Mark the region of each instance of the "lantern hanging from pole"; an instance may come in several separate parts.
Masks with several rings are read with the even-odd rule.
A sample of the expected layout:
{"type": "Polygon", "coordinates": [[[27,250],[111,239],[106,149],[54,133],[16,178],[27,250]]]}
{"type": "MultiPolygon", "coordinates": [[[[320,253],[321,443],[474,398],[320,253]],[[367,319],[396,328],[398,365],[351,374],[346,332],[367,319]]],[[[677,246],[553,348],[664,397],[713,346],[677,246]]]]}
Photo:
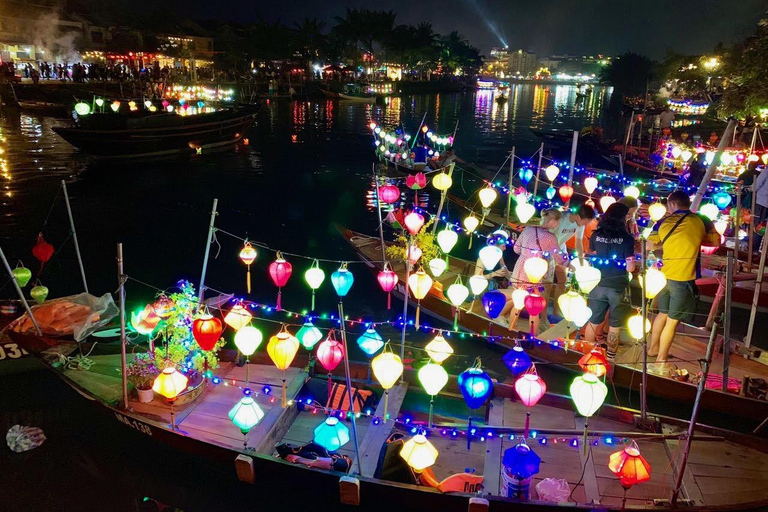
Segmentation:
{"type": "Polygon", "coordinates": [[[480,202],[483,208],[489,208],[497,198],[498,194],[490,184],[488,186],[480,190],[478,194],[480,202]]]}
{"type": "Polygon", "coordinates": [[[575,271],[575,278],[581,291],[586,294],[590,293],[600,282],[602,273],[598,268],[587,265],[579,265],[575,271]]]}
{"type": "Polygon", "coordinates": [[[237,331],[234,337],[234,342],[239,351],[246,356],[250,356],[256,351],[263,341],[263,335],[260,330],[250,325],[246,325],[237,331]]]}
{"type": "Polygon", "coordinates": [[[625,197],[631,197],[635,199],[637,199],[638,198],[640,194],[640,190],[635,186],[634,185],[630,185],[624,189],[623,193],[625,197]]]}
{"type": "Polygon", "coordinates": [[[513,302],[513,306],[516,310],[521,311],[525,308],[525,299],[530,293],[524,288],[517,288],[512,292],[511,297],[513,302]]]}
{"type": "Polygon", "coordinates": [[[255,260],[257,256],[257,252],[255,248],[253,248],[250,242],[246,241],[244,245],[239,254],[241,261],[246,264],[247,270],[247,292],[251,294],[251,277],[250,266],[255,260]]]}
{"type": "Polygon", "coordinates": [[[346,262],[343,262],[337,271],[333,272],[331,279],[332,284],[336,292],[340,299],[346,296],[349,292],[354,282],[354,275],[348,270],[346,262]]]}
{"type": "Polygon", "coordinates": [[[461,282],[461,276],[458,276],[455,282],[449,286],[446,291],[446,295],[454,308],[454,330],[458,330],[458,320],[460,307],[467,299],[469,295],[469,289],[461,282]]]}
{"type": "Polygon", "coordinates": [[[424,217],[420,214],[414,211],[410,211],[404,218],[404,222],[405,226],[408,231],[412,236],[416,236],[420,231],[424,225],[425,221],[424,217]]]}
{"type": "Polygon", "coordinates": [[[480,222],[474,215],[475,214],[471,214],[463,220],[463,224],[466,231],[470,239],[468,248],[471,248],[472,242],[472,236],[478,226],[480,222]]]}
{"type": "Polygon", "coordinates": [[[503,257],[503,251],[498,246],[494,244],[495,245],[487,245],[479,250],[479,258],[485,269],[489,271],[496,267],[496,266],[503,257]]]}
{"type": "Polygon", "coordinates": [[[559,296],[557,302],[564,319],[568,322],[573,322],[576,316],[582,316],[581,314],[587,307],[587,303],[583,296],[573,290],[571,290],[559,296]]]}
{"type": "Polygon", "coordinates": [[[469,278],[469,285],[472,293],[477,299],[477,296],[483,293],[488,286],[488,280],[484,276],[480,275],[474,275],[469,278]]]}
{"type": "Polygon", "coordinates": [[[236,331],[238,331],[252,320],[252,314],[244,307],[238,303],[225,315],[224,322],[236,331]]]}
{"type": "Polygon", "coordinates": [[[598,181],[595,177],[591,176],[586,178],[585,177],[583,184],[587,193],[591,195],[597,187],[598,185],[598,181]]]}
{"type": "Polygon", "coordinates": [[[546,393],[547,388],[545,383],[541,377],[537,375],[535,366],[531,366],[531,371],[522,374],[515,382],[514,386],[515,390],[523,404],[527,407],[533,407],[546,393]]]}
{"type": "Polygon", "coordinates": [[[409,245],[407,251],[407,260],[411,265],[415,265],[421,258],[424,252],[414,243],[409,245]]]}
{"type": "Polygon", "coordinates": [[[391,292],[397,284],[398,280],[397,274],[389,268],[389,264],[385,262],[383,270],[378,273],[377,280],[383,291],[387,293],[387,309],[391,309],[391,292]]]}
{"type": "Polygon", "coordinates": [[[46,299],[49,293],[49,289],[38,282],[39,283],[30,290],[30,295],[38,304],[42,304],[46,299]]]}
{"type": "Polygon", "coordinates": [[[437,234],[437,242],[439,246],[443,253],[448,254],[455,246],[458,240],[458,234],[447,227],[443,230],[437,234]]]}
{"type": "Polygon", "coordinates": [[[489,318],[494,319],[500,315],[506,303],[506,296],[500,290],[489,290],[483,294],[482,301],[483,307],[489,318]]]}
{"type": "Polygon", "coordinates": [[[189,379],[183,374],[179,372],[173,367],[169,367],[164,369],[162,373],[156,377],[153,383],[153,391],[163,396],[172,401],[186,388],[189,379]]]}
{"type": "Polygon", "coordinates": [[[568,203],[573,195],[574,191],[573,187],[567,184],[562,186],[558,189],[558,193],[563,203],[568,203]]]}
{"type": "Polygon", "coordinates": [[[555,165],[549,165],[549,166],[545,168],[545,174],[547,178],[550,182],[552,182],[556,179],[560,172],[560,168],[555,165]]]}
{"type": "Polygon", "coordinates": [[[357,345],[369,358],[374,356],[377,352],[383,348],[385,343],[380,335],[373,327],[369,327],[357,340],[357,345]]]}
{"type": "Polygon", "coordinates": [[[283,258],[282,254],[278,251],[276,255],[276,260],[269,265],[268,271],[273,283],[278,287],[278,291],[276,307],[278,311],[282,310],[281,305],[281,297],[282,289],[287,283],[292,273],[292,265],[283,258]]]}
{"type": "Polygon", "coordinates": [[[418,371],[418,379],[427,394],[433,397],[439,394],[449,380],[449,377],[445,369],[440,365],[433,362],[429,362],[418,371]]]}
{"type": "Polygon", "coordinates": [[[528,222],[533,216],[536,212],[535,206],[526,202],[518,203],[515,207],[515,212],[520,222],[524,224],[528,222]]]}
{"type": "Polygon", "coordinates": [[[330,452],[336,451],[350,441],[350,432],[347,426],[340,422],[338,418],[334,417],[329,417],[314,429],[314,443],[318,444],[330,452]]]}
{"type": "Polygon", "coordinates": [[[223,328],[222,321],[205,312],[197,315],[192,324],[192,333],[195,340],[202,350],[208,351],[213,349],[220,338],[223,328]]]}
{"type": "Polygon", "coordinates": [[[663,272],[653,267],[648,269],[647,269],[645,277],[645,294],[647,299],[653,299],[663,290],[667,283],[667,279],[663,272]]]}
{"type": "Polygon", "coordinates": [[[39,260],[41,264],[38,272],[38,276],[41,274],[45,264],[51,259],[54,254],[55,250],[53,246],[45,241],[42,233],[39,233],[35,244],[32,249],[32,253],[35,258],[39,260]]]}
{"type": "Polygon", "coordinates": [[[709,203],[702,205],[697,212],[713,221],[717,218],[720,212],[717,206],[713,203],[709,203]]]}
{"type": "Polygon", "coordinates": [[[167,320],[172,315],[175,310],[176,306],[172,299],[164,294],[160,294],[152,306],[156,315],[163,320],[167,320]]]}
{"type": "Polygon", "coordinates": [[[417,329],[419,328],[420,308],[420,300],[427,296],[433,285],[433,280],[422,270],[420,270],[410,275],[408,281],[408,285],[413,295],[417,300],[417,307],[415,319],[415,325],[417,329]]]}
{"type": "Polygon", "coordinates": [[[609,194],[602,197],[601,197],[599,201],[600,207],[604,213],[613,203],[617,202],[615,198],[609,194]]]}
{"type": "Polygon", "coordinates": [[[457,380],[459,388],[467,404],[470,409],[477,409],[484,405],[493,393],[493,382],[489,375],[481,368],[480,358],[477,358],[474,366],[466,370],[459,375],[457,380]]]}
{"type": "Polygon", "coordinates": [[[610,367],[603,349],[599,347],[595,347],[589,352],[583,355],[578,361],[579,365],[585,372],[593,374],[597,377],[601,377],[606,374],[610,367]]]}
{"type": "Polygon", "coordinates": [[[547,274],[549,265],[546,259],[538,256],[534,256],[525,260],[523,268],[530,283],[538,283],[547,274]]]}
{"type": "Polygon", "coordinates": [[[400,192],[397,186],[391,185],[384,185],[379,188],[379,197],[382,203],[388,204],[392,204],[399,200],[400,196],[400,192]]]}
{"type": "Polygon", "coordinates": [[[425,350],[432,360],[438,363],[441,363],[454,353],[453,349],[440,332],[425,346],[425,350]]]}
{"type": "Polygon", "coordinates": [[[13,269],[12,273],[19,286],[23,288],[23,287],[27,285],[30,280],[32,276],[32,271],[25,267],[21,264],[14,269],[13,269]]]}
{"type": "Polygon", "coordinates": [[[435,464],[437,458],[439,453],[435,447],[429,442],[425,436],[421,434],[417,434],[412,438],[405,442],[399,453],[399,454],[414,471],[418,473],[435,464]]]}
{"type": "Polygon", "coordinates": [[[731,202],[731,196],[727,192],[720,191],[712,195],[712,199],[714,203],[720,210],[725,210],[731,202]]]}
{"type": "Polygon", "coordinates": [[[251,396],[245,396],[229,411],[228,416],[234,425],[240,429],[243,434],[246,434],[264,418],[265,414],[258,404],[254,400],[251,396]]]}
{"type": "Polygon", "coordinates": [[[651,476],[651,466],[641,455],[636,442],[632,440],[631,444],[620,451],[615,452],[609,456],[608,466],[612,473],[618,477],[621,485],[625,490],[630,488],[634,485],[649,480],[651,476]]]}
{"type": "Polygon", "coordinates": [[[452,185],[452,179],[445,171],[440,173],[436,174],[432,181],[434,188],[442,192],[443,192],[449,189],[452,185]]]}
{"type": "Polygon", "coordinates": [[[448,266],[448,263],[442,258],[437,257],[429,260],[429,267],[431,272],[434,277],[438,277],[444,273],[448,266]]]}
{"type": "Polygon", "coordinates": [[[320,288],[325,278],[325,273],[319,266],[319,261],[315,259],[311,267],[305,271],[304,277],[306,282],[312,290],[311,308],[314,312],[315,306],[315,291],[320,288]]]}
{"type": "Polygon", "coordinates": [[[575,378],[569,389],[571,397],[578,411],[582,416],[591,417],[602,405],[607,395],[608,391],[606,385],[599,380],[598,377],[591,373],[586,373],[575,378]]]}
{"type": "Polygon", "coordinates": [[[375,377],[381,385],[383,389],[387,390],[391,389],[403,373],[404,366],[400,357],[389,350],[385,347],[383,352],[373,358],[371,362],[372,371],[375,377]]]}
{"type": "Polygon", "coordinates": [[[648,213],[652,221],[656,222],[663,218],[666,215],[667,211],[666,207],[660,202],[655,202],[648,207],[648,213]]]}
{"type": "Polygon", "coordinates": [[[517,376],[527,371],[533,364],[527,353],[519,346],[515,346],[502,357],[503,362],[514,376],[517,376]]]}
{"type": "Polygon", "coordinates": [[[340,364],[344,357],[344,347],[339,341],[335,339],[334,331],[331,330],[327,339],[318,344],[317,347],[316,357],[323,367],[329,372],[331,372],[340,364]]]}
{"type": "Polygon", "coordinates": [[[299,330],[296,335],[296,337],[305,349],[310,350],[321,340],[323,336],[321,331],[308,319],[299,330]]]}

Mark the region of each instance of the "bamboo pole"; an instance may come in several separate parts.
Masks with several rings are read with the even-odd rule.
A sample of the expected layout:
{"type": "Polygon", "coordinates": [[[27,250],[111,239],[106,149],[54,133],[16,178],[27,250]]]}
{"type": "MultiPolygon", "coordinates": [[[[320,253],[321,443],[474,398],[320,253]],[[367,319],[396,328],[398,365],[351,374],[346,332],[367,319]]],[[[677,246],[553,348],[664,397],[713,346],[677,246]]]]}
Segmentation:
{"type": "Polygon", "coordinates": [[[376,200],[377,210],[379,225],[379,233],[381,248],[382,257],[382,261],[386,261],[386,251],[384,242],[383,229],[383,221],[381,211],[380,188],[379,183],[379,179],[378,175],[376,171],[376,165],[374,162],[372,165],[376,192],[376,200]]]}
{"type": "Polygon", "coordinates": [[[573,135],[571,151],[570,160],[569,175],[568,184],[572,186],[573,180],[574,170],[576,159],[577,150],[579,134],[578,130],[574,130],[573,135]]]}
{"type": "Polygon", "coordinates": [[[514,166],[515,150],[515,146],[513,146],[511,151],[509,172],[508,185],[507,203],[506,210],[506,221],[507,227],[509,226],[510,218],[512,192],[513,182],[514,166]]]}
{"type": "MultiPolygon", "coordinates": [[[[409,294],[409,285],[408,285],[411,267],[408,255],[412,242],[412,237],[408,236],[408,244],[405,250],[404,263],[406,267],[406,278],[404,282],[404,289],[403,298],[404,302],[403,309],[402,322],[400,355],[401,361],[404,360],[404,350],[407,321],[407,314],[409,294]]],[[[400,383],[404,383],[404,375],[401,375],[400,383]]]]}
{"type": "Polygon", "coordinates": [[[540,146],[538,161],[537,168],[534,185],[533,196],[534,200],[535,200],[537,193],[539,181],[543,155],[544,147],[543,141],[540,146]]]}
{"type": "Polygon", "coordinates": [[[17,294],[32,322],[39,337],[42,336],[42,332],[26,299],[16,279],[4,253],[0,246],[0,257],[10,278],[13,283],[16,290],[17,294]]]}
{"type": "Polygon", "coordinates": [[[691,211],[696,212],[701,203],[703,196],[706,191],[708,185],[714,175],[716,169],[722,155],[732,134],[735,129],[737,123],[735,119],[730,119],[728,124],[717,148],[716,153],[705,174],[700,184],[698,184],[698,189],[691,206],[691,211]]]}
{"type": "Polygon", "coordinates": [[[427,113],[425,110],[425,112],[422,119],[420,124],[415,134],[414,133],[413,141],[411,144],[411,150],[414,147],[421,131],[421,127],[422,127],[426,118],[427,113]]]}
{"type": "Polygon", "coordinates": [[[89,293],[83,262],[79,245],[77,235],[67,188],[65,180],[61,180],[61,184],[64,194],[65,202],[70,224],[71,231],[81,275],[85,292],[89,293]]]}
{"type": "Polygon", "coordinates": [[[117,243],[117,262],[119,293],[120,323],[121,368],[122,393],[123,397],[123,408],[128,409],[127,372],[126,339],[126,323],[125,300],[125,279],[123,265],[123,252],[122,243],[117,243]]]}
{"type": "Polygon", "coordinates": [[[205,287],[204,285],[207,268],[210,252],[210,248],[212,241],[213,234],[215,230],[215,220],[217,213],[218,198],[214,198],[207,237],[201,276],[199,285],[198,306],[202,306],[205,287]]]}
{"type": "Polygon", "coordinates": [[[766,253],[768,250],[768,236],[764,236],[761,243],[760,252],[760,257],[756,279],[755,288],[750,309],[750,317],[747,334],[744,340],[744,347],[748,349],[751,345],[752,338],[754,333],[754,329],[759,301],[762,289],[762,284],[765,273],[766,253]]]}
{"type": "MultiPolygon", "coordinates": [[[[447,190],[442,190],[441,193],[440,200],[438,208],[432,228],[432,234],[435,234],[439,223],[441,214],[443,209],[447,193],[447,190]]],[[[456,163],[450,163],[447,175],[451,178],[456,163]]]]}
{"type": "MultiPolygon", "coordinates": [[[[722,391],[727,392],[730,358],[731,315],[733,288],[734,266],[735,261],[734,253],[736,249],[728,249],[727,254],[726,280],[725,293],[724,327],[723,342],[723,350],[722,391]]],[[[735,237],[738,244],[738,236],[735,237]]]]}
{"type": "Polygon", "coordinates": [[[642,306],[642,330],[643,334],[642,341],[643,356],[640,400],[641,402],[641,417],[643,421],[647,420],[647,367],[648,363],[647,344],[647,334],[645,329],[648,313],[647,307],[648,305],[646,297],[646,285],[647,256],[646,247],[647,243],[646,239],[641,237],[641,267],[640,274],[642,277],[641,296],[642,306]]]}
{"type": "Polygon", "coordinates": [[[351,417],[352,427],[352,434],[358,468],[358,474],[362,474],[358,439],[356,425],[356,417],[354,407],[353,397],[350,374],[349,355],[346,333],[344,312],[343,307],[343,302],[340,297],[338,306],[341,332],[344,349],[345,380],[349,403],[349,412],[351,417]]]}

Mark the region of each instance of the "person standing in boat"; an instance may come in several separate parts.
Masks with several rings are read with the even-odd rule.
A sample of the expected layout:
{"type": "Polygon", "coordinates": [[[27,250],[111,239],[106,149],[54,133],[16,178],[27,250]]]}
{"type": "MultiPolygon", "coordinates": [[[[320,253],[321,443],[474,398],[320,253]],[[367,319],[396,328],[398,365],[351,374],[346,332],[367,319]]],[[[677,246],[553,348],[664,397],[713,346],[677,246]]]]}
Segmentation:
{"type": "Polygon", "coordinates": [[[660,374],[667,374],[670,370],[667,364],[670,349],[680,321],[689,321],[696,310],[699,294],[695,281],[700,275],[700,246],[719,246],[720,236],[715,229],[712,221],[705,217],[690,211],[691,202],[689,196],[681,190],[676,190],[667,197],[668,215],[657,222],[648,238],[647,250],[663,249],[663,265],[661,269],[667,280],[666,286],[657,296],[656,301],[659,312],[653,322],[651,340],[647,355],[656,358],[656,363],[649,366],[649,371],[660,374]]]}
{"type": "MultiPolygon", "coordinates": [[[[575,248],[577,256],[581,259],[584,253],[583,242],[585,228],[595,217],[595,209],[586,204],[582,204],[573,212],[567,212],[558,219],[558,225],[553,229],[558,243],[560,252],[566,256],[568,252],[566,244],[575,237],[575,248]]],[[[567,272],[568,258],[563,258],[557,264],[554,270],[555,274],[555,298],[561,296],[565,291],[565,285],[567,277],[567,272]]]]}
{"type": "Polygon", "coordinates": [[[608,314],[608,333],[606,339],[606,352],[608,360],[613,361],[618,350],[621,328],[626,321],[628,308],[622,303],[628,283],[627,272],[633,272],[635,268],[634,253],[635,239],[627,228],[627,221],[630,211],[626,204],[618,202],[611,205],[601,217],[598,226],[590,238],[590,247],[595,253],[596,260],[592,264],[601,271],[601,278],[598,284],[589,294],[588,304],[593,313],[586,328],[585,337],[586,341],[593,342],[602,337],[602,324],[608,314]]]}

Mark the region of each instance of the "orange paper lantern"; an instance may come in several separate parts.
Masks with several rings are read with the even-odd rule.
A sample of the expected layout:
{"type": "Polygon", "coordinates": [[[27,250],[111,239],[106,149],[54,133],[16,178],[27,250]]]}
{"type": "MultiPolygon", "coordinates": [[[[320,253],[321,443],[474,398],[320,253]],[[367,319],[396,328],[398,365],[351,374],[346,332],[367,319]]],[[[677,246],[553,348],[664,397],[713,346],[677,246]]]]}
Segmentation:
{"type": "Polygon", "coordinates": [[[608,466],[612,473],[619,477],[620,483],[626,490],[636,484],[649,480],[651,476],[651,469],[650,465],[641,455],[637,444],[633,441],[629,446],[620,451],[614,453],[609,456],[609,461],[608,466]]]}

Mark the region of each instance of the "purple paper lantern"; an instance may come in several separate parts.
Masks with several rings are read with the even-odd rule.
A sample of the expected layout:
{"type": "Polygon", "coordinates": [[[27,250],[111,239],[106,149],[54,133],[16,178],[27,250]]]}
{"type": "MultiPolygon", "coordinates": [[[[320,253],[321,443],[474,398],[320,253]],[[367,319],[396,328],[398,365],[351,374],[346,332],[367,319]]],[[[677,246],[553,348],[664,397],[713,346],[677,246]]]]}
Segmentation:
{"type": "Polygon", "coordinates": [[[506,303],[506,296],[501,292],[497,290],[492,290],[485,293],[482,298],[483,306],[489,318],[494,319],[500,315],[506,303]]]}
{"type": "Polygon", "coordinates": [[[541,458],[524,442],[504,451],[503,462],[505,470],[519,480],[527,479],[534,475],[539,473],[541,458]]]}

